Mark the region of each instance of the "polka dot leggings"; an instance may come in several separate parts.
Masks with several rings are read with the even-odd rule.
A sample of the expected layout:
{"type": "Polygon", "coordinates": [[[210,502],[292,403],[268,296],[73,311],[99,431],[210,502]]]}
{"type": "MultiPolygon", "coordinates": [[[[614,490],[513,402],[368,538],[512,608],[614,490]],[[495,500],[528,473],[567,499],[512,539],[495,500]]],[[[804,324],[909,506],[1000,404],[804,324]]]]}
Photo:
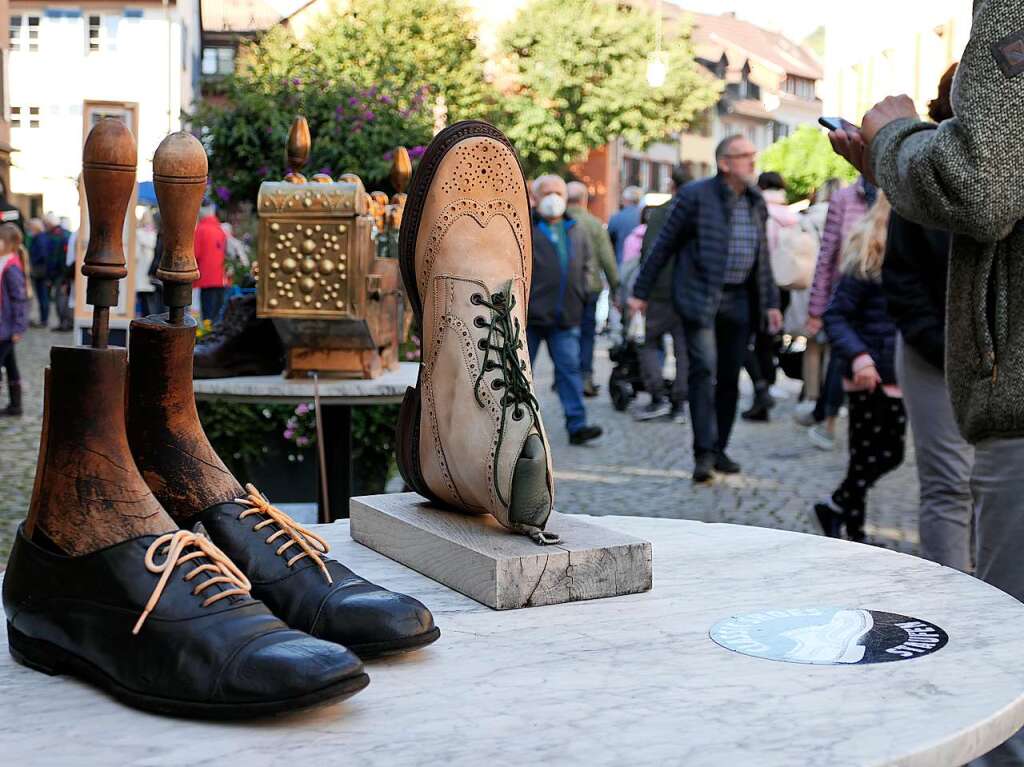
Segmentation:
{"type": "Polygon", "coordinates": [[[902,399],[889,397],[879,388],[874,393],[854,392],[849,394],[849,462],[847,475],[832,497],[833,502],[849,515],[863,519],[867,492],[882,476],[898,467],[903,462],[906,427],[906,415],[902,399]]]}

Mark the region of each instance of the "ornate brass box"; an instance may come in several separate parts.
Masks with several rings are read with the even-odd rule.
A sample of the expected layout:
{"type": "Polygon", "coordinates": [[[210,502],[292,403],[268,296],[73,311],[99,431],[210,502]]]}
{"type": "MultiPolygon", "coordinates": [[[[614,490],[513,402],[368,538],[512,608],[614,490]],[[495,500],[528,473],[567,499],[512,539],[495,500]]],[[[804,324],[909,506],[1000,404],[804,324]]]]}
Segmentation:
{"type": "MultiPolygon", "coordinates": [[[[257,298],[257,316],[272,318],[287,350],[287,375],[298,376],[314,370],[339,376],[372,378],[397,365],[404,304],[397,258],[378,257],[378,238],[388,235],[375,227],[375,206],[359,178],[348,173],[337,182],[318,174],[311,182],[294,172],[283,181],[262,183],[256,207],[259,217],[257,298]]],[[[308,155],[308,128],[297,120],[289,145],[291,167],[301,167],[308,155]],[[301,147],[302,130],[306,129],[305,150],[301,147]]]]}

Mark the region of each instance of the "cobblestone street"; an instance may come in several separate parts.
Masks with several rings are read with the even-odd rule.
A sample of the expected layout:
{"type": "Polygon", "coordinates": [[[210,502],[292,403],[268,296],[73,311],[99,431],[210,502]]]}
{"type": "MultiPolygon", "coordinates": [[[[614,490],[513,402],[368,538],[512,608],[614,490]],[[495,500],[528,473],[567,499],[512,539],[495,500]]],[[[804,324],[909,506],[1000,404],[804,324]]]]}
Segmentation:
{"type": "MultiPolygon", "coordinates": [[[[599,515],[614,514],[679,518],[752,525],[806,532],[818,531],[810,505],[831,493],[845,469],[845,445],[831,454],[813,448],[791,418],[799,385],[787,380],[781,386],[793,395],[777,404],[770,424],[737,423],[730,454],[744,466],[744,475],[719,479],[712,486],[694,487],[690,480],[692,461],[690,428],[669,422],[635,423],[629,415],[615,412],[603,386],[600,398],[587,401],[589,418],[604,427],[606,435],[588,447],[569,446],[558,401],[551,389],[552,369],[546,351],[542,350],[537,365],[538,394],[553,446],[557,482],[556,503],[560,511],[599,515]]],[[[50,344],[70,342],[72,336],[32,328],[17,351],[25,385],[26,416],[0,419],[0,562],[5,562],[13,534],[27,509],[32,489],[42,412],[42,381],[50,344]]],[[[917,487],[912,449],[905,465],[883,480],[870,496],[867,531],[870,542],[913,554],[917,547],[916,518],[917,487]]],[[[610,370],[605,343],[598,346],[597,381],[606,384],[610,370]]],[[[749,385],[746,381],[744,403],[749,399],[749,385]]]]}

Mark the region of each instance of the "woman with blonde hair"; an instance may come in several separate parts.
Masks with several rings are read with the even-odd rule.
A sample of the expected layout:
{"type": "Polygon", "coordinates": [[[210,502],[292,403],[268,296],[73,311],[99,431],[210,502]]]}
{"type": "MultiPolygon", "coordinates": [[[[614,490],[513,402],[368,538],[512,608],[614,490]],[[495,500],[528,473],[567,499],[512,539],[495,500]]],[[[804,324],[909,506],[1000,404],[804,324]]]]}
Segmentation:
{"type": "Polygon", "coordinates": [[[815,505],[815,512],[826,536],[838,537],[843,524],[850,540],[863,541],[867,493],[882,476],[898,467],[903,462],[906,425],[906,416],[895,370],[896,326],[890,318],[881,281],[891,207],[884,195],[880,193],[877,202],[851,233],[843,252],[842,275],[824,318],[825,328],[834,353],[840,356],[844,373],[844,387],[849,397],[849,462],[846,476],[829,500],[815,505]]]}

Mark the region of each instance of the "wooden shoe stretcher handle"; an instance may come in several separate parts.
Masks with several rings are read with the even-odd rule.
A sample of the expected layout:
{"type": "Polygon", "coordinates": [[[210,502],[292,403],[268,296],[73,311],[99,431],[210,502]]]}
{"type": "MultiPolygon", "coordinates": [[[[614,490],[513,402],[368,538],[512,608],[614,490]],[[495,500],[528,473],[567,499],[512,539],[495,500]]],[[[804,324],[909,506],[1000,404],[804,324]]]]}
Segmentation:
{"type": "Polygon", "coordinates": [[[164,239],[164,249],[156,275],[163,283],[164,302],[168,307],[170,325],[184,325],[185,309],[192,304],[192,283],[200,277],[194,251],[194,235],[199,210],[207,184],[208,160],[201,143],[189,133],[177,132],[169,135],[161,142],[154,155],[154,185],[161,215],[161,227],[164,239]]]}
{"type": "Polygon", "coordinates": [[[83,151],[83,178],[88,204],[90,238],[82,269],[82,275],[88,278],[86,299],[93,307],[92,348],[107,349],[109,333],[109,309],[118,303],[118,281],[127,275],[123,242],[124,221],[136,180],[137,152],[135,140],[127,126],[119,120],[106,117],[89,132],[83,151]]]}

